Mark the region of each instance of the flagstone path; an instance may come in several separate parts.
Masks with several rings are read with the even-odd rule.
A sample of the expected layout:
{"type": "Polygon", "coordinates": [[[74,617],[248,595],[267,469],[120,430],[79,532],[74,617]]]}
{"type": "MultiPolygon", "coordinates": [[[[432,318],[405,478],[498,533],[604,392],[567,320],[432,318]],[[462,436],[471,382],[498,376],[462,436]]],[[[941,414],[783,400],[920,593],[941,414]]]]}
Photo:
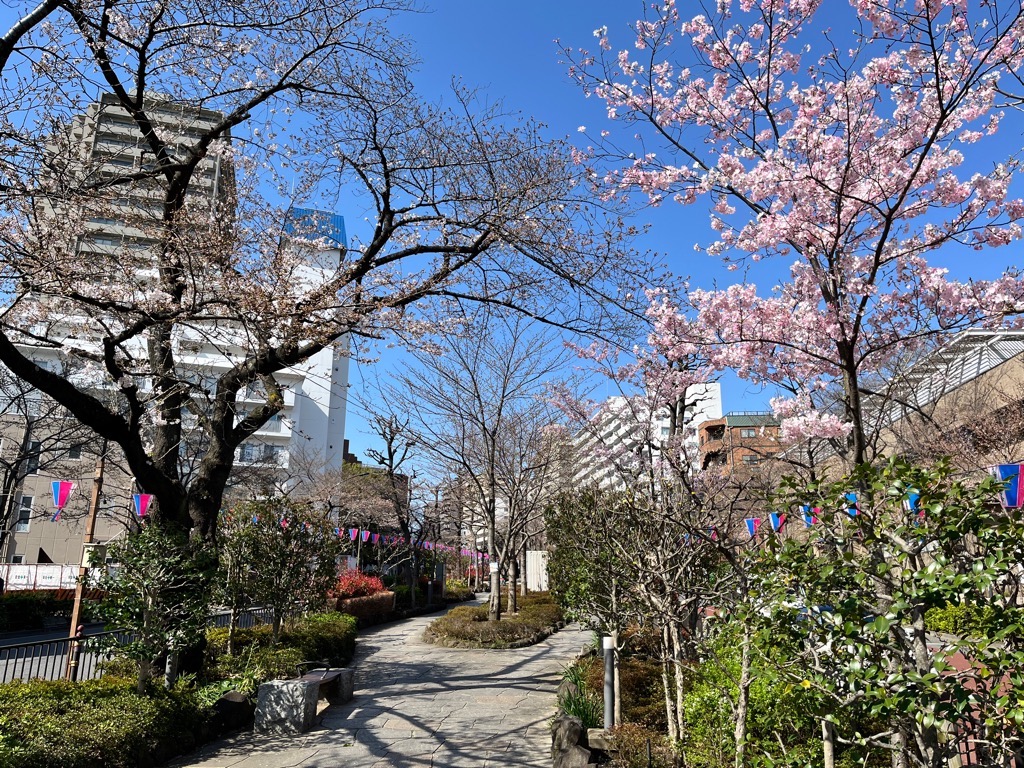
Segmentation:
{"type": "Polygon", "coordinates": [[[421,641],[423,630],[439,613],[362,631],[355,659],[356,689],[353,701],[324,710],[320,724],[308,733],[294,736],[262,735],[246,732],[211,744],[171,764],[177,768],[407,768],[546,767],[551,765],[549,721],[554,712],[561,670],[592,638],[573,624],[535,646],[513,650],[468,650],[440,648],[421,641]]]}

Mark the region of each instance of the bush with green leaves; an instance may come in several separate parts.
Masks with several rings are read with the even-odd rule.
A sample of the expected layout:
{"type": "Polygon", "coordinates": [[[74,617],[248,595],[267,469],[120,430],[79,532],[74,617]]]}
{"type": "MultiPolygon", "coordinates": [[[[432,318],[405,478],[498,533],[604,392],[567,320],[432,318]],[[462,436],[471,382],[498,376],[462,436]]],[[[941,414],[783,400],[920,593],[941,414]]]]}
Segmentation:
{"type": "Polygon", "coordinates": [[[431,623],[425,634],[426,640],[440,639],[446,644],[450,644],[477,647],[506,648],[512,645],[537,636],[541,632],[554,626],[562,620],[562,612],[549,593],[531,593],[524,597],[518,614],[503,614],[503,618],[496,622],[488,621],[488,606],[460,606],[453,608],[445,615],[431,623]]]}
{"type": "Polygon", "coordinates": [[[759,588],[765,610],[765,632],[795,649],[783,670],[792,683],[812,686],[827,702],[822,711],[832,720],[840,738],[863,738],[892,746],[909,765],[944,766],[964,747],[980,749],[979,759],[998,764],[1018,747],[1020,729],[1024,724],[1024,644],[1015,600],[1019,587],[1019,565],[1024,559],[1024,510],[1002,508],[998,497],[1003,483],[987,476],[979,480],[962,477],[946,463],[923,469],[895,459],[880,467],[864,467],[840,482],[815,484],[787,483],[771,505],[796,516],[804,503],[818,508],[817,521],[804,537],[768,538],[759,588]],[[934,644],[928,636],[928,611],[950,605],[967,605],[982,621],[963,627],[952,642],[934,644]],[[850,730],[850,721],[878,726],[874,731],[850,730]],[[854,489],[858,497],[855,509],[848,496],[854,489]],[[910,498],[915,499],[915,511],[907,510],[910,498]]]}
{"type": "Polygon", "coordinates": [[[247,601],[271,608],[273,636],[279,637],[285,618],[309,611],[322,609],[337,578],[337,559],[341,553],[339,538],[334,532],[334,523],[326,513],[316,509],[311,505],[284,498],[271,498],[237,505],[228,512],[232,524],[225,527],[223,546],[248,565],[244,571],[236,569],[231,577],[240,583],[234,589],[243,591],[247,601]]]}
{"type": "Polygon", "coordinates": [[[309,614],[288,625],[282,634],[282,643],[298,649],[306,660],[325,660],[336,666],[346,665],[354,656],[357,633],[357,623],[355,617],[337,612],[309,614]]]}
{"type": "Polygon", "coordinates": [[[107,593],[97,607],[97,612],[108,625],[132,632],[131,642],[116,645],[116,652],[139,662],[139,691],[153,677],[158,664],[166,657],[166,682],[171,685],[177,673],[175,661],[178,654],[200,642],[206,627],[210,598],[212,564],[209,554],[184,536],[169,532],[149,521],[141,529],[109,543],[108,554],[118,566],[103,572],[98,586],[107,593]]]}
{"type": "Polygon", "coordinates": [[[600,695],[595,695],[587,685],[586,677],[587,669],[585,663],[575,662],[564,668],[562,675],[564,683],[561,687],[558,696],[558,709],[568,715],[579,719],[582,723],[584,728],[600,728],[603,723],[603,703],[600,695]]]}
{"type": "Polygon", "coordinates": [[[143,695],[136,692],[134,681],[110,677],[82,682],[46,681],[17,682],[0,685],[0,765],[11,768],[142,768],[159,764],[170,757],[193,747],[206,714],[194,695],[179,688],[168,691],[150,688],[143,695]]]}

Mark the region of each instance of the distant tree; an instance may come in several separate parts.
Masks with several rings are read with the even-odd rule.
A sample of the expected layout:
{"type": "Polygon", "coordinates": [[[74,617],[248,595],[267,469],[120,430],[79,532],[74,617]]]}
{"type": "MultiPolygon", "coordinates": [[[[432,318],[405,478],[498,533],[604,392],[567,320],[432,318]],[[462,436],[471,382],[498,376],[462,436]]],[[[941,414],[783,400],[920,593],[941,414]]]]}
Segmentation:
{"type": "Polygon", "coordinates": [[[518,553],[524,524],[539,517],[544,509],[538,498],[551,478],[554,455],[543,437],[556,423],[557,414],[544,400],[546,383],[561,367],[565,356],[554,348],[551,336],[543,328],[515,314],[489,310],[467,319],[463,328],[440,335],[435,354],[417,353],[417,368],[401,376],[389,399],[404,404],[411,417],[416,443],[439,468],[439,473],[455,479],[461,487],[457,497],[467,504],[479,518],[487,537],[491,587],[489,620],[500,620],[500,572],[518,553]]]}
{"type": "Polygon", "coordinates": [[[240,590],[253,602],[271,609],[274,642],[278,642],[285,617],[318,608],[326,603],[328,591],[337,579],[337,559],[341,553],[341,545],[334,522],[328,514],[307,504],[279,498],[243,503],[231,509],[232,523],[224,544],[230,554],[236,552],[243,561],[236,570],[240,590]]]}

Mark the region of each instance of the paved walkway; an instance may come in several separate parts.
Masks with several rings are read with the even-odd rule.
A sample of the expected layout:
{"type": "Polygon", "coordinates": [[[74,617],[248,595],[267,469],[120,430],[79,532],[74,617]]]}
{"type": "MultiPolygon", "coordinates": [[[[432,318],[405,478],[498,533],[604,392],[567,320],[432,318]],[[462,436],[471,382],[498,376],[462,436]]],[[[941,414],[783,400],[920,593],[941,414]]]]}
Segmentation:
{"type": "Polygon", "coordinates": [[[267,736],[246,732],[212,744],[172,764],[178,768],[391,768],[462,768],[490,766],[550,767],[550,720],[555,708],[555,693],[562,669],[591,638],[571,625],[537,645],[517,650],[465,650],[440,648],[420,641],[424,629],[438,614],[362,631],[359,638],[356,659],[356,697],[347,704],[330,706],[323,714],[320,725],[305,735],[267,736]]]}

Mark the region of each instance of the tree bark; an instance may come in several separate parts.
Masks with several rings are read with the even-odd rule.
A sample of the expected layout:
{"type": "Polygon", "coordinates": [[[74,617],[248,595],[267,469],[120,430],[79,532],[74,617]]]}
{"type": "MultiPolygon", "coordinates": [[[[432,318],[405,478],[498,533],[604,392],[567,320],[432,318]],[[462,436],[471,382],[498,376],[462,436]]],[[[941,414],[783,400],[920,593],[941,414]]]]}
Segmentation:
{"type": "Polygon", "coordinates": [[[749,626],[744,623],[741,647],[741,664],[735,715],[736,720],[734,733],[735,751],[735,768],[743,768],[745,761],[745,748],[747,736],[747,719],[749,704],[750,672],[751,668],[751,639],[749,626]]]}
{"type": "Polygon", "coordinates": [[[823,751],[823,768],[835,768],[834,725],[826,719],[822,719],[821,723],[823,751]]]}

